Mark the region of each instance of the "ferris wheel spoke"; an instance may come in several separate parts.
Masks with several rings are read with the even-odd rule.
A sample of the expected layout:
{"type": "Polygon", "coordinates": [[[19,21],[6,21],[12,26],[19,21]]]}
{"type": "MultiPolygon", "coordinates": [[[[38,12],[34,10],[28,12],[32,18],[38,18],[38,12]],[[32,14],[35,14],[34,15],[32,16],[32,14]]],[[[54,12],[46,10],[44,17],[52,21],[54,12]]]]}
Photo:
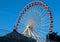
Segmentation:
{"type": "Polygon", "coordinates": [[[42,20],[48,18],[49,19],[48,17],[50,16],[47,17],[47,15],[46,13],[44,17],[41,17],[42,20]]]}
{"type": "Polygon", "coordinates": [[[23,22],[20,22],[19,27],[21,25],[25,26],[27,25],[23,22]]]}
{"type": "Polygon", "coordinates": [[[41,19],[47,19],[44,17],[47,17],[46,14],[45,10],[40,16],[41,19]]]}
{"type": "Polygon", "coordinates": [[[48,26],[49,24],[48,25],[49,22],[44,23],[42,22],[43,23],[38,25],[43,26],[48,26]]]}
{"type": "Polygon", "coordinates": [[[46,26],[46,27],[49,27],[49,24],[46,23],[45,24],[40,24],[41,27],[45,27],[46,26]],[[46,24],[46,25],[45,25],[46,24]]]}
{"type": "Polygon", "coordinates": [[[49,21],[45,20],[45,23],[44,21],[40,21],[40,24],[49,24],[49,21]]]}
{"type": "Polygon", "coordinates": [[[36,25],[41,26],[48,26],[49,24],[49,22],[44,23],[44,22],[41,23],[36,25]]]}
{"type": "Polygon", "coordinates": [[[32,37],[35,39],[36,38],[33,33],[32,31],[31,33],[32,37]]]}
{"type": "Polygon", "coordinates": [[[45,18],[45,21],[43,18],[41,21],[41,22],[45,23],[46,20],[46,23],[49,22],[47,20],[50,20],[45,18]]]}
{"type": "Polygon", "coordinates": [[[46,12],[44,12],[41,17],[41,18],[45,18],[47,16],[46,12]]]}
{"type": "Polygon", "coordinates": [[[43,10],[39,16],[42,17],[45,13],[45,9],[43,9],[43,10]],[[43,15],[43,13],[44,13],[44,14],[43,15]]]}
{"type": "Polygon", "coordinates": [[[43,38],[42,40],[44,41],[44,37],[41,36],[43,35],[40,35],[35,31],[39,37],[43,38]]]}
{"type": "Polygon", "coordinates": [[[42,20],[40,20],[41,23],[45,23],[50,21],[46,21],[49,19],[44,20],[46,19],[42,20]]]}
{"type": "Polygon", "coordinates": [[[31,33],[34,39],[38,40],[38,39],[32,31],[31,32],[31,33]]]}
{"type": "Polygon", "coordinates": [[[41,20],[48,19],[50,19],[46,16],[42,17],[41,16],[41,20]]]}
{"type": "MultiPolygon", "coordinates": [[[[46,22],[46,23],[40,25],[43,26],[48,26],[49,24],[48,23],[50,22],[46,22]]],[[[43,23],[43,22],[42,21],[42,23],[43,23]]]]}
{"type": "Polygon", "coordinates": [[[42,17],[46,15],[45,12],[46,14],[45,10],[46,12],[45,8],[41,13],[40,17],[42,18],[42,17]]]}
{"type": "Polygon", "coordinates": [[[37,32],[33,30],[33,31],[40,40],[41,38],[41,42],[43,42],[43,40],[42,36],[37,33],[37,32]]]}
{"type": "Polygon", "coordinates": [[[39,21],[42,23],[46,23],[48,22],[51,23],[48,21],[46,21],[50,19],[46,19],[39,21]]]}
{"type": "MultiPolygon", "coordinates": [[[[43,31],[47,31],[48,30],[47,26],[46,28],[42,27],[40,27],[39,32],[40,30],[43,31]]],[[[38,29],[38,28],[37,27],[37,29],[38,29]]]]}
{"type": "Polygon", "coordinates": [[[34,37],[34,38],[40,42],[42,42],[42,39],[38,37],[38,36],[35,32],[31,31],[31,32],[34,37]]]}
{"type": "Polygon", "coordinates": [[[46,21],[50,19],[48,19],[43,19],[42,21],[41,19],[39,23],[48,23],[50,21],[46,21]]]}
{"type": "Polygon", "coordinates": [[[48,30],[49,26],[42,26],[37,28],[44,30],[48,30]]]}
{"type": "Polygon", "coordinates": [[[42,42],[42,41],[41,37],[37,37],[39,36],[35,33],[34,34],[36,38],[37,42],[42,42]]]}
{"type": "Polygon", "coordinates": [[[49,20],[49,18],[45,17],[47,18],[43,18],[43,20],[41,17],[41,21],[47,22],[45,21],[49,20]]]}
{"type": "MultiPolygon", "coordinates": [[[[22,28],[19,28],[18,31],[21,31],[22,30],[22,28]]],[[[24,29],[23,30],[24,30],[24,29]]]]}
{"type": "Polygon", "coordinates": [[[37,10],[38,9],[34,10],[33,8],[32,13],[34,11],[38,13],[40,12],[41,13],[39,16],[43,15],[41,14],[46,10],[44,9],[39,11],[39,12],[35,10],[37,10]]]}
{"type": "Polygon", "coordinates": [[[48,25],[47,24],[49,25],[51,23],[47,22],[42,22],[39,24],[46,25],[44,24],[48,25]]]}

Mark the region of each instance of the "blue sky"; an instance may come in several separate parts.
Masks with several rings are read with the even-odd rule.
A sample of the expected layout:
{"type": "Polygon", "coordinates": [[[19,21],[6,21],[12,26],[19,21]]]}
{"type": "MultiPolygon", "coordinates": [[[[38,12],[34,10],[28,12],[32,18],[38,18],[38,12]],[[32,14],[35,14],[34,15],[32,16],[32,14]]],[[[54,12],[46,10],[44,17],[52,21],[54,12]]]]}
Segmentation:
{"type": "MultiPolygon", "coordinates": [[[[16,22],[18,16],[25,6],[29,3],[35,0],[0,0],[0,29],[4,29],[10,31],[12,31],[16,22]]],[[[60,7],[59,3],[60,5],[60,0],[39,0],[37,1],[41,1],[46,4],[47,4],[47,5],[50,9],[53,16],[53,22],[54,20],[53,25],[53,30],[54,32],[58,32],[59,35],[60,33],[60,24],[59,26],[60,22],[60,7]]]]}

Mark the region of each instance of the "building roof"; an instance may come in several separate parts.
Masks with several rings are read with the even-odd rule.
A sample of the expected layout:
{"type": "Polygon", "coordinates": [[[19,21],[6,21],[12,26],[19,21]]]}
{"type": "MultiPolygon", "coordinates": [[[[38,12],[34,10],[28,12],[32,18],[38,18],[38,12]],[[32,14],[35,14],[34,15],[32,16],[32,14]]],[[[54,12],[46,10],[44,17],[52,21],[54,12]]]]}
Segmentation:
{"type": "Polygon", "coordinates": [[[14,31],[2,37],[0,37],[0,41],[2,42],[3,41],[7,42],[5,41],[16,42],[14,41],[23,42],[36,42],[36,40],[25,36],[19,33],[15,30],[12,30],[14,31]]]}

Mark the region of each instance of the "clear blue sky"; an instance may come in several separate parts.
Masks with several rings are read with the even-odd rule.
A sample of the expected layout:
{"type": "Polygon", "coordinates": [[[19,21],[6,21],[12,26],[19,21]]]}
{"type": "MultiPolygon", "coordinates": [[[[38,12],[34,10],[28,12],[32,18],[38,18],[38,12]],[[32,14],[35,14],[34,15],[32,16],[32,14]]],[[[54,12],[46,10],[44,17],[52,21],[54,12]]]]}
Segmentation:
{"type": "MultiPolygon", "coordinates": [[[[12,31],[14,27],[14,25],[16,22],[18,16],[25,6],[29,3],[35,0],[0,0],[0,29],[6,29],[4,30],[12,31]]],[[[53,30],[54,32],[58,32],[59,35],[60,33],[60,0],[39,0],[41,1],[48,5],[48,6],[50,9],[53,16],[53,22],[54,20],[53,25],[53,30]]]]}

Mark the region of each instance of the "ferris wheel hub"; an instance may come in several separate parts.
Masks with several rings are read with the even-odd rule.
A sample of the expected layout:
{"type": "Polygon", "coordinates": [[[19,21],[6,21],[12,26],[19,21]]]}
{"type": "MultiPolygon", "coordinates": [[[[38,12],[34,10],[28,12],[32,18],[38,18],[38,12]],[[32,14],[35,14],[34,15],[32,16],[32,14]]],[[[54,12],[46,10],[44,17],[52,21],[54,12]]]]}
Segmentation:
{"type": "Polygon", "coordinates": [[[33,25],[32,24],[28,24],[27,27],[27,28],[32,29],[33,29],[33,25]]]}

